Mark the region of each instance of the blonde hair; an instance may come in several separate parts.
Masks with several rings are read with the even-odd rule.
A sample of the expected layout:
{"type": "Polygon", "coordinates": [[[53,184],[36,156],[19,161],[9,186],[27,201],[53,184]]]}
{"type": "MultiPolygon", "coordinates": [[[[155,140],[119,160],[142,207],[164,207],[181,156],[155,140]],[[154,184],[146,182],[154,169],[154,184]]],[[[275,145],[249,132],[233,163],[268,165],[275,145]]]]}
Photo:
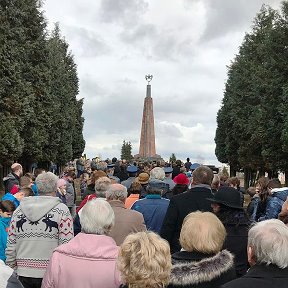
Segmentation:
{"type": "Polygon", "coordinates": [[[144,232],[140,232],[128,235],[121,246],[118,258],[118,268],[122,275],[122,278],[129,288],[133,288],[146,287],[144,288],[164,287],[168,284],[172,265],[171,262],[170,248],[168,242],[155,233],[146,231],[144,232]]]}
{"type": "Polygon", "coordinates": [[[196,251],[204,253],[215,253],[219,252],[222,248],[226,235],[226,231],[224,226],[220,220],[213,213],[207,212],[202,212],[198,211],[189,214],[185,217],[180,234],[180,243],[182,247],[187,251],[191,252],[196,251]]]}

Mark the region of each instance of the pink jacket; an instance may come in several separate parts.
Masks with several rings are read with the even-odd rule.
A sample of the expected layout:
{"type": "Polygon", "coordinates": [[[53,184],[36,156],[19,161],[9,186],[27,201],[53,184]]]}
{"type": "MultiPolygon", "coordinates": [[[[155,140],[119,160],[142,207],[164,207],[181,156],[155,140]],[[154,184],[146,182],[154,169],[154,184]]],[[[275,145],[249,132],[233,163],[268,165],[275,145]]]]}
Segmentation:
{"type": "Polygon", "coordinates": [[[88,234],[80,233],[67,244],[62,245],[55,249],[51,258],[46,272],[43,279],[41,288],[62,288],[66,287],[73,288],[93,288],[117,288],[121,285],[120,274],[116,268],[116,259],[118,254],[119,248],[111,237],[103,235],[88,234]]]}

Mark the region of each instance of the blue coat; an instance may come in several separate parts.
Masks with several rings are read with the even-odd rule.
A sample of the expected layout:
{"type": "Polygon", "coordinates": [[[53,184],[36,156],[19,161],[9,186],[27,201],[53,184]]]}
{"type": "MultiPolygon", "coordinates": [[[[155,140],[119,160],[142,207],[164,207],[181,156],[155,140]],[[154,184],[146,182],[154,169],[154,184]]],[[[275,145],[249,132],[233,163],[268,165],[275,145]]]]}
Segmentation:
{"type": "Polygon", "coordinates": [[[5,263],[6,257],[5,252],[7,244],[7,231],[9,227],[11,219],[11,217],[6,218],[2,217],[0,217],[0,259],[4,261],[5,263]]]}
{"type": "Polygon", "coordinates": [[[276,188],[272,190],[272,194],[270,198],[268,199],[266,207],[265,214],[261,217],[260,217],[258,221],[262,221],[270,219],[277,219],[278,217],[278,215],[281,211],[282,206],[286,199],[288,195],[288,188],[286,187],[282,187],[284,188],[276,188]]]}
{"type": "Polygon", "coordinates": [[[147,194],[146,197],[137,201],[132,205],[131,209],[139,212],[143,215],[145,223],[147,230],[153,231],[159,234],[161,229],[166,212],[170,201],[167,199],[161,198],[161,196],[160,195],[152,194],[147,194]]]}
{"type": "Polygon", "coordinates": [[[14,197],[15,196],[10,193],[7,193],[2,197],[1,201],[8,200],[14,203],[16,207],[17,208],[20,204],[19,200],[14,197]]]}

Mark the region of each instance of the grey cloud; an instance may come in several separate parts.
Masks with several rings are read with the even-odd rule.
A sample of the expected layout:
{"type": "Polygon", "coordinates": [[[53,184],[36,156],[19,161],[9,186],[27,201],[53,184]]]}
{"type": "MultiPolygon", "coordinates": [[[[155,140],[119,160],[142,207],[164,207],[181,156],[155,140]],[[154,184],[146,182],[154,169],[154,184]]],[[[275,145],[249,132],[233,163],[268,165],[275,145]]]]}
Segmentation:
{"type": "Polygon", "coordinates": [[[187,95],[179,94],[172,94],[167,96],[166,100],[163,98],[157,99],[153,102],[155,102],[154,107],[156,107],[156,111],[164,118],[167,117],[167,114],[175,113],[176,115],[188,117],[190,115],[196,118],[204,114],[205,117],[209,117],[209,113],[214,110],[218,107],[218,103],[214,103],[212,98],[210,94],[204,92],[198,93],[200,92],[190,92],[186,91],[187,95]],[[217,107],[213,106],[216,105],[217,107]]]}
{"type": "Polygon", "coordinates": [[[97,83],[97,80],[92,78],[91,75],[87,74],[83,74],[83,75],[80,79],[80,95],[84,97],[86,100],[87,101],[94,98],[95,96],[98,97],[101,95],[105,94],[105,90],[97,83]]]}
{"type": "Polygon", "coordinates": [[[189,38],[185,39],[178,39],[177,30],[170,30],[162,29],[152,24],[142,23],[128,30],[124,29],[120,35],[120,39],[127,44],[132,45],[136,48],[139,49],[146,58],[151,59],[158,61],[177,61],[180,54],[182,58],[185,55],[193,55],[194,53],[193,40],[189,38]]]}
{"type": "Polygon", "coordinates": [[[138,83],[134,80],[127,77],[125,77],[119,80],[117,81],[122,84],[122,83],[126,85],[134,85],[138,83]]]}
{"type": "Polygon", "coordinates": [[[80,27],[64,26],[63,28],[66,33],[67,37],[71,41],[76,45],[78,46],[76,51],[77,51],[78,56],[85,57],[98,57],[107,54],[111,53],[111,49],[100,36],[93,31],[85,28],[80,27]]]}
{"type": "MultiPolygon", "coordinates": [[[[263,3],[263,0],[255,0],[251,1],[243,0],[234,1],[228,0],[220,0],[214,1],[204,0],[207,11],[207,25],[204,33],[202,36],[202,41],[208,41],[225,35],[233,32],[238,31],[242,28],[247,27],[248,30],[251,25],[255,16],[255,11],[259,11],[263,3]]],[[[280,0],[275,1],[269,1],[269,4],[273,4],[280,3],[280,0]]]]}
{"type": "Polygon", "coordinates": [[[164,136],[170,135],[168,136],[174,138],[179,138],[183,137],[183,135],[181,131],[175,126],[177,125],[166,123],[157,123],[156,121],[155,125],[157,129],[157,134],[159,137],[164,136]]]}
{"type": "Polygon", "coordinates": [[[122,30],[124,31],[120,34],[120,38],[125,42],[134,44],[138,42],[143,42],[143,40],[151,40],[157,37],[158,33],[156,28],[155,25],[149,24],[141,24],[129,30],[122,30]]]}
{"type": "Polygon", "coordinates": [[[142,113],[143,102],[139,99],[132,98],[128,99],[123,95],[112,93],[114,94],[103,95],[99,97],[93,101],[93,99],[89,99],[89,103],[84,103],[85,108],[84,113],[85,118],[87,119],[85,123],[85,128],[87,135],[91,134],[94,131],[99,131],[102,133],[114,133],[121,134],[122,131],[130,131],[140,129],[140,125],[141,121],[142,113]]]}
{"type": "Polygon", "coordinates": [[[148,2],[141,0],[123,0],[119,1],[111,0],[102,0],[100,6],[100,11],[101,19],[105,22],[109,22],[113,23],[114,22],[122,24],[127,27],[133,25],[139,21],[139,17],[147,11],[148,7],[148,2]]]}

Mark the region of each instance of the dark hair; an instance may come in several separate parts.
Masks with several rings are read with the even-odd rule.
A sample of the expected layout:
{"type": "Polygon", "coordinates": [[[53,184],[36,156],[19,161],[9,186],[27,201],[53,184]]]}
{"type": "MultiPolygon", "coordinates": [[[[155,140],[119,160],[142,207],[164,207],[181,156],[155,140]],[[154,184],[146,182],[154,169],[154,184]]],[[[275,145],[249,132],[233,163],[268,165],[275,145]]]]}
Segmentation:
{"type": "Polygon", "coordinates": [[[236,177],[230,177],[232,178],[228,178],[226,182],[227,183],[230,185],[233,185],[235,187],[236,185],[238,191],[240,187],[240,180],[236,177]]]}
{"type": "Polygon", "coordinates": [[[28,187],[24,187],[19,189],[21,190],[18,192],[23,192],[25,195],[25,197],[33,196],[34,194],[32,189],[28,187]]]}
{"type": "Polygon", "coordinates": [[[28,172],[24,174],[26,175],[23,175],[28,177],[33,181],[35,181],[35,177],[32,173],[28,172]]]}
{"type": "Polygon", "coordinates": [[[45,170],[41,168],[36,168],[34,172],[35,178],[40,174],[42,174],[45,170]]]}
{"type": "Polygon", "coordinates": [[[176,195],[180,194],[188,190],[188,185],[184,184],[176,184],[172,190],[173,196],[176,195]]]}
{"type": "Polygon", "coordinates": [[[142,186],[140,182],[136,181],[132,182],[132,183],[129,189],[128,190],[128,197],[131,194],[140,194],[141,192],[142,186]]]}
{"type": "Polygon", "coordinates": [[[238,226],[242,224],[249,224],[249,219],[246,213],[243,209],[239,209],[228,207],[224,205],[220,204],[217,204],[220,206],[220,210],[216,213],[215,212],[216,215],[224,225],[233,225],[238,226]]]}
{"type": "Polygon", "coordinates": [[[121,172],[126,172],[127,167],[126,166],[125,164],[121,164],[120,167],[121,172]]]}
{"type": "Polygon", "coordinates": [[[70,177],[72,177],[74,180],[76,178],[76,174],[75,171],[71,170],[69,170],[69,172],[68,170],[66,174],[65,172],[65,176],[70,177]]]}
{"type": "Polygon", "coordinates": [[[175,164],[177,165],[175,166],[181,166],[182,164],[181,160],[176,160],[175,164]]]}
{"type": "Polygon", "coordinates": [[[247,187],[246,193],[251,197],[253,197],[256,193],[256,188],[252,186],[248,188],[247,187]]]}
{"type": "Polygon", "coordinates": [[[274,188],[281,188],[282,186],[280,180],[278,178],[275,178],[271,179],[268,183],[268,187],[273,189],[274,188]]]}
{"type": "Polygon", "coordinates": [[[187,162],[191,161],[190,160],[190,158],[187,158],[187,162]]]}
{"type": "Polygon", "coordinates": [[[31,181],[32,179],[28,176],[23,176],[21,177],[19,183],[20,181],[20,187],[26,188],[24,187],[29,187],[30,183],[31,185],[31,181]]]}
{"type": "Polygon", "coordinates": [[[259,195],[261,202],[265,203],[266,202],[269,195],[268,187],[269,179],[269,178],[262,176],[264,177],[259,178],[257,182],[256,181],[256,186],[259,185],[260,187],[259,195]]]}
{"type": "Polygon", "coordinates": [[[2,211],[3,212],[14,212],[16,210],[16,206],[15,205],[12,201],[8,200],[2,200],[4,201],[0,201],[0,208],[2,211]]]}

